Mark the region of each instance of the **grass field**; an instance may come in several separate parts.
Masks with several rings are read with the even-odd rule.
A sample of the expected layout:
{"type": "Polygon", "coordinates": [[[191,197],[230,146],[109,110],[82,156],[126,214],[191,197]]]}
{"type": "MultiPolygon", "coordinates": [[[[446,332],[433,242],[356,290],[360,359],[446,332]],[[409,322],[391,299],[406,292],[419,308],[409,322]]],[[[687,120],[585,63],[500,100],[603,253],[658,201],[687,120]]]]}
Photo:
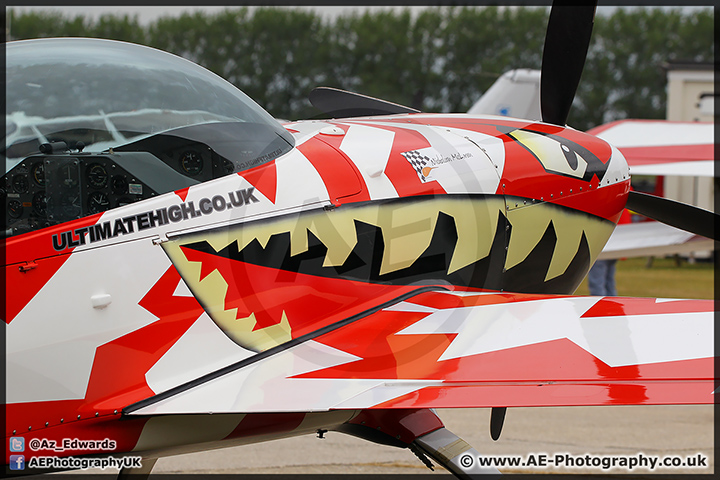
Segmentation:
{"type": "MultiPolygon", "coordinates": [[[[655,258],[650,268],[646,268],[647,258],[641,257],[617,261],[616,281],[618,296],[673,298],[687,298],[714,299],[714,267],[712,262],[698,262],[693,264],[683,261],[679,267],[673,258],[655,258]]],[[[586,278],[575,293],[579,295],[589,295],[586,278]]]]}

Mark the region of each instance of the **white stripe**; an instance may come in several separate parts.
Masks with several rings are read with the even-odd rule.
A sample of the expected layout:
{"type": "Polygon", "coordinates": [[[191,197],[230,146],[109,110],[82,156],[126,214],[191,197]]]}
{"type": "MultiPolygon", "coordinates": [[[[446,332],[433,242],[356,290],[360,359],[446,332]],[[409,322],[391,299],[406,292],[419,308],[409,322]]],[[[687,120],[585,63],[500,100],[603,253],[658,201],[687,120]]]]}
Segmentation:
{"type": "Polygon", "coordinates": [[[240,347],[218,328],[206,313],[203,313],[157,362],[147,371],[145,376],[147,384],[154,392],[159,393],[186,382],[190,381],[251,356],[256,353],[240,347]]]}
{"type": "Polygon", "coordinates": [[[713,357],[713,312],[703,312],[581,318],[584,313],[598,301],[598,297],[576,297],[479,306],[442,310],[432,314],[402,330],[397,334],[459,334],[439,359],[444,360],[497,351],[566,338],[611,366],[621,366],[713,357]]]}
{"type": "Polygon", "coordinates": [[[408,312],[433,313],[437,311],[437,309],[429,307],[422,305],[415,304],[403,301],[399,303],[383,309],[383,311],[408,312]]]}
{"type": "Polygon", "coordinates": [[[629,171],[633,175],[654,175],[663,176],[667,175],[686,176],[691,176],[714,177],[714,160],[699,160],[697,161],[687,161],[631,166],[629,171]]]}
{"type": "MultiPolygon", "coordinates": [[[[311,204],[330,198],[322,178],[310,161],[299,151],[295,149],[280,160],[276,160],[277,178],[277,186],[275,206],[280,208],[311,204]]],[[[255,190],[257,196],[258,190],[255,190]]]]}
{"type": "Polygon", "coordinates": [[[714,143],[714,127],[713,123],[697,122],[649,122],[627,121],[611,127],[596,136],[619,148],[630,147],[678,146],[685,145],[708,145],[714,143]]]}
{"type": "Polygon", "coordinates": [[[398,197],[396,189],[385,173],[385,169],[392,149],[395,133],[389,130],[361,125],[346,125],[347,131],[340,146],[341,150],[357,165],[372,199],[389,198],[398,197]]]}
{"type": "Polygon", "coordinates": [[[194,296],[190,290],[189,289],[186,283],[181,279],[178,283],[174,292],[173,291],[173,296],[178,297],[192,297],[194,296]]]}

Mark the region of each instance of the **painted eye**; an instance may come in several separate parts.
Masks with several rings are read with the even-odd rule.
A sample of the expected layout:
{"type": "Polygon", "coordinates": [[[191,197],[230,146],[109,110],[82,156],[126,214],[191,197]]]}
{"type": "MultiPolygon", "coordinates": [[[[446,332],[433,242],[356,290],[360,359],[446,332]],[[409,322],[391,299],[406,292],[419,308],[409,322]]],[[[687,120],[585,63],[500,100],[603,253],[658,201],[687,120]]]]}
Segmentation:
{"type": "Polygon", "coordinates": [[[607,165],[602,162],[599,158],[587,149],[580,145],[556,135],[519,129],[505,133],[526,148],[542,165],[547,172],[578,178],[589,182],[595,174],[601,179],[607,169],[607,165]]]}
{"type": "Polygon", "coordinates": [[[577,170],[578,164],[578,159],[577,154],[573,151],[565,144],[561,144],[561,149],[570,167],[573,171],[577,170]]]}

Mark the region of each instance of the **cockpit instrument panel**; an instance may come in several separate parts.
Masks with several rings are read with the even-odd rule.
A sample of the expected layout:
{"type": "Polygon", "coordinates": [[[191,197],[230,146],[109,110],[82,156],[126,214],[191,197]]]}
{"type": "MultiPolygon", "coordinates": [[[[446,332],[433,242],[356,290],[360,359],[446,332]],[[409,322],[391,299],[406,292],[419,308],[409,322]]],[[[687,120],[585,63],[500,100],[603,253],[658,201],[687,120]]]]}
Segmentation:
{"type": "Polygon", "coordinates": [[[159,193],[136,175],[121,165],[126,161],[121,157],[133,154],[76,154],[35,155],[27,157],[2,178],[0,196],[4,196],[6,224],[6,236],[18,234],[94,214],[153,196],[159,193]]]}

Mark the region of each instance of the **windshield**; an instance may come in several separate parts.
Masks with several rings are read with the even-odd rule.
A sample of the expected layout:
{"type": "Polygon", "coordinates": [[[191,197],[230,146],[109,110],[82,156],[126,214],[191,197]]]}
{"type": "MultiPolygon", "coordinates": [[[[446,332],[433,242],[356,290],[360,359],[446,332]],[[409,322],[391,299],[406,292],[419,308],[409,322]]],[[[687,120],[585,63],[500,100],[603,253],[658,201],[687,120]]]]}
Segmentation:
{"type": "MultiPolygon", "coordinates": [[[[63,140],[71,149],[77,142],[82,142],[86,152],[97,152],[135,141],[143,137],[179,127],[216,122],[241,122],[263,126],[273,141],[283,139],[283,154],[293,142],[292,137],[278,122],[242,92],[225,80],[192,62],[162,51],[134,44],[100,39],[64,38],[20,41],[6,44],[6,158],[17,160],[39,151],[40,144],[63,140]]],[[[272,151],[278,148],[262,149],[272,151]]]]}
{"type": "Polygon", "coordinates": [[[4,236],[14,235],[101,212],[267,163],[290,151],[294,144],[293,136],[277,121],[237,88],[213,73],[185,59],[148,47],[109,40],[78,38],[21,40],[6,44],[6,103],[5,170],[0,185],[0,197],[5,204],[4,236]]]}

